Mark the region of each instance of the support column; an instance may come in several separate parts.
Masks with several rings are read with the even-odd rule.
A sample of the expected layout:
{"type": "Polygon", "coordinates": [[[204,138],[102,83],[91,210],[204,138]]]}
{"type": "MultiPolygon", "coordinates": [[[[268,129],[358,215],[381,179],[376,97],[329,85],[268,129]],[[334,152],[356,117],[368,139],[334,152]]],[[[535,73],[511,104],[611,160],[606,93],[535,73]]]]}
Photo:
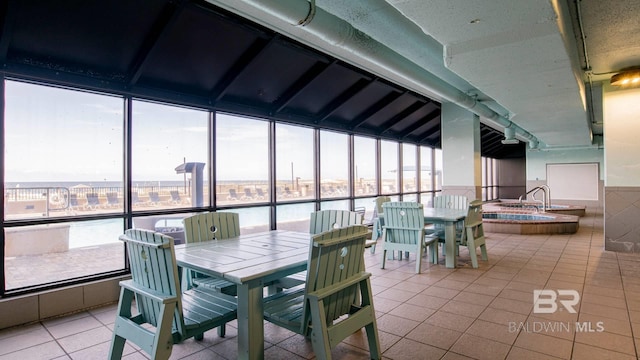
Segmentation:
{"type": "Polygon", "coordinates": [[[452,103],[443,103],[441,117],[441,133],[443,164],[443,178],[442,190],[443,194],[465,195],[469,200],[482,199],[482,176],[480,122],[478,116],[452,103]]]}
{"type": "Polygon", "coordinates": [[[640,187],[640,161],[638,157],[640,150],[640,144],[637,137],[640,132],[640,89],[616,90],[607,85],[603,105],[605,143],[604,162],[605,166],[604,226],[605,250],[630,253],[640,253],[640,187]]]}

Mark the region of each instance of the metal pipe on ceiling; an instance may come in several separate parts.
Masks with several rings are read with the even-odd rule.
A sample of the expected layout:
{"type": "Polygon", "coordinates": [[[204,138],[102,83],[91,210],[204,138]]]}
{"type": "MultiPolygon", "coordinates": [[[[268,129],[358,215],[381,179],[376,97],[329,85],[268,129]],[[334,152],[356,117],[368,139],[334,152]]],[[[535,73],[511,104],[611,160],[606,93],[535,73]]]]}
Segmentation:
{"type": "MultiPolygon", "coordinates": [[[[303,42],[299,32],[311,35],[331,46],[352,53],[363,60],[402,78],[405,86],[412,84],[413,90],[419,93],[433,93],[448,101],[466,109],[485,120],[506,128],[514,128],[517,135],[533,143],[539,142],[535,136],[495,111],[428,71],[352,26],[350,23],[329,13],[306,0],[246,0],[241,2],[230,0],[207,0],[208,2],[243,16],[263,25],[292,36],[303,42]],[[265,13],[291,26],[291,28],[278,27],[264,18],[265,13]],[[309,15],[313,12],[313,17],[309,21],[309,15]]],[[[324,49],[331,53],[330,49],[324,49]]]]}

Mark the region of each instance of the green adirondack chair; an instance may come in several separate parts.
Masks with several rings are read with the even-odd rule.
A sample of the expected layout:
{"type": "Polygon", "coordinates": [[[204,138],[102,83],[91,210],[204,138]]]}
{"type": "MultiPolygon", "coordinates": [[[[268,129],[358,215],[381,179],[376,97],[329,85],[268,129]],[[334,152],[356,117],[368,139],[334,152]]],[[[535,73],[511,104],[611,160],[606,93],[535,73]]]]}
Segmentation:
{"type": "Polygon", "coordinates": [[[384,210],[385,225],[383,227],[384,250],[383,251],[382,268],[384,269],[387,255],[387,251],[394,251],[416,253],[416,273],[421,273],[422,257],[426,246],[430,248],[431,259],[433,263],[437,262],[437,252],[438,236],[426,236],[424,226],[424,213],[422,204],[413,202],[388,202],[383,204],[384,210]]]}
{"type": "Polygon", "coordinates": [[[488,259],[482,220],[482,200],[475,200],[470,203],[466,219],[464,225],[464,232],[459,245],[467,247],[469,252],[473,268],[478,268],[478,261],[476,252],[476,248],[480,246],[482,259],[487,261],[488,259]]]}
{"type": "MultiPolygon", "coordinates": [[[[434,198],[434,208],[447,208],[465,210],[469,209],[469,201],[467,197],[462,195],[439,195],[434,198]]],[[[442,245],[445,242],[444,229],[443,225],[436,225],[426,229],[427,234],[432,234],[439,237],[439,241],[442,245]]],[[[456,224],[456,242],[459,244],[462,240],[465,222],[462,220],[456,224]]],[[[443,254],[445,253],[444,245],[442,249],[443,254]]],[[[458,251],[456,246],[456,256],[458,251]]]]}
{"type": "Polygon", "coordinates": [[[387,202],[391,202],[391,198],[388,196],[380,196],[375,199],[375,210],[373,222],[372,235],[372,240],[374,243],[370,245],[371,247],[371,253],[374,254],[376,249],[377,241],[382,235],[382,227],[384,224],[384,217],[381,218],[377,215],[382,215],[384,210],[382,205],[387,202]]]}
{"type": "MultiPolygon", "coordinates": [[[[346,210],[322,210],[311,213],[310,218],[310,234],[315,235],[330,230],[343,227],[362,224],[363,218],[361,214],[346,210]]],[[[291,275],[279,280],[274,284],[276,291],[278,291],[283,288],[290,288],[304,284],[307,276],[305,271],[291,275]]]]}
{"type": "Polygon", "coordinates": [[[120,240],[125,241],[130,263],[132,279],[120,282],[121,290],[109,356],[110,360],[121,359],[126,340],[131,341],[155,360],[168,359],[171,354],[173,345],[191,337],[202,340],[204,332],[217,327],[222,337],[225,324],[237,318],[237,303],[234,297],[211,290],[196,288],[185,291],[181,291],[174,249],[174,239],[168,236],[148,230],[130,229],[120,236],[120,240]],[[134,297],[138,313],[132,316],[132,304],[134,297]]]}
{"type": "Polygon", "coordinates": [[[310,218],[310,234],[314,235],[329,230],[341,227],[344,227],[352,225],[360,225],[363,221],[362,215],[356,212],[345,210],[322,210],[311,213],[310,218]]]}
{"type": "MultiPolygon", "coordinates": [[[[224,239],[240,236],[239,214],[231,212],[208,212],[191,216],[184,219],[185,239],[185,243],[192,243],[217,239],[224,239]]],[[[206,276],[191,270],[186,270],[184,275],[185,279],[185,286],[188,287],[194,286],[211,288],[233,296],[237,295],[237,285],[226,280],[206,276]]]]}
{"type": "Polygon", "coordinates": [[[381,351],[376,322],[370,279],[371,274],[364,271],[364,248],[367,230],[365,225],[356,225],[327,231],[313,236],[309,256],[305,286],[286,290],[264,299],[264,314],[267,321],[311,338],[313,349],[317,359],[331,359],[331,349],[358,330],[364,327],[366,329],[371,359],[381,359],[381,351]]]}

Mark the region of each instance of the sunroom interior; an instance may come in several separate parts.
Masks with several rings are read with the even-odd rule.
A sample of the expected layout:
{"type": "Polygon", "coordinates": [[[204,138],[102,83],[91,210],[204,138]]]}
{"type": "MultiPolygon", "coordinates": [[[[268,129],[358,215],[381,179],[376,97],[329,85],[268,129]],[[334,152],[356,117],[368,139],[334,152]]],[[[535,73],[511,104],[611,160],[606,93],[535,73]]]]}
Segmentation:
{"type": "Polygon", "coordinates": [[[238,211],[243,233],[277,230],[308,231],[310,212],[323,209],[365,210],[365,220],[373,217],[374,199],[384,194],[398,201],[416,201],[430,207],[435,195],[462,194],[488,203],[528,196],[534,189],[549,186],[551,202],[587,207],[587,214],[595,216],[597,245],[635,269],[634,253],[640,252],[639,225],[633,223],[640,191],[637,149],[631,135],[638,126],[640,92],[637,87],[611,85],[610,77],[640,65],[635,17],[640,9],[632,0],[606,6],[584,1],[557,1],[518,5],[506,0],[480,5],[387,0],[343,2],[333,0],[235,1],[219,0],[72,2],[7,1],[0,5],[0,58],[2,62],[2,183],[4,198],[0,277],[0,329],[35,322],[111,304],[118,300],[119,281],[129,276],[128,263],[118,235],[128,228],[151,228],[183,241],[182,218],[203,211],[238,211]]]}

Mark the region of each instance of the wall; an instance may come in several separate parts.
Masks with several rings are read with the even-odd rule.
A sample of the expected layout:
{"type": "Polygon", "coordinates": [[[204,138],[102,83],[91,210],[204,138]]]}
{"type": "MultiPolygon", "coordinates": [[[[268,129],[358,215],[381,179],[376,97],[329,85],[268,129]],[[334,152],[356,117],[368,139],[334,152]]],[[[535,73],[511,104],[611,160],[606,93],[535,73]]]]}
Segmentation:
{"type": "Polygon", "coordinates": [[[498,199],[518,199],[519,196],[526,193],[526,159],[523,158],[519,159],[502,159],[497,161],[499,190],[498,199]]]}
{"type": "Polygon", "coordinates": [[[640,133],[640,89],[617,90],[608,85],[604,89],[603,103],[605,158],[605,249],[613,251],[640,253],[640,197],[640,143],[637,138],[640,133]]]}
{"type": "MultiPolygon", "coordinates": [[[[538,186],[547,185],[547,164],[594,163],[598,163],[600,175],[598,197],[598,201],[574,201],[562,200],[562,204],[577,205],[584,205],[588,206],[601,207],[604,201],[604,154],[604,150],[595,146],[581,149],[566,150],[562,149],[553,150],[527,151],[526,172],[526,187],[528,191],[538,186]]],[[[551,199],[553,202],[553,189],[551,189],[551,199]]]]}
{"type": "Polygon", "coordinates": [[[57,289],[49,291],[4,299],[0,299],[0,329],[44,320],[114,303],[118,301],[120,291],[119,282],[130,277],[120,277],[57,289]]]}

